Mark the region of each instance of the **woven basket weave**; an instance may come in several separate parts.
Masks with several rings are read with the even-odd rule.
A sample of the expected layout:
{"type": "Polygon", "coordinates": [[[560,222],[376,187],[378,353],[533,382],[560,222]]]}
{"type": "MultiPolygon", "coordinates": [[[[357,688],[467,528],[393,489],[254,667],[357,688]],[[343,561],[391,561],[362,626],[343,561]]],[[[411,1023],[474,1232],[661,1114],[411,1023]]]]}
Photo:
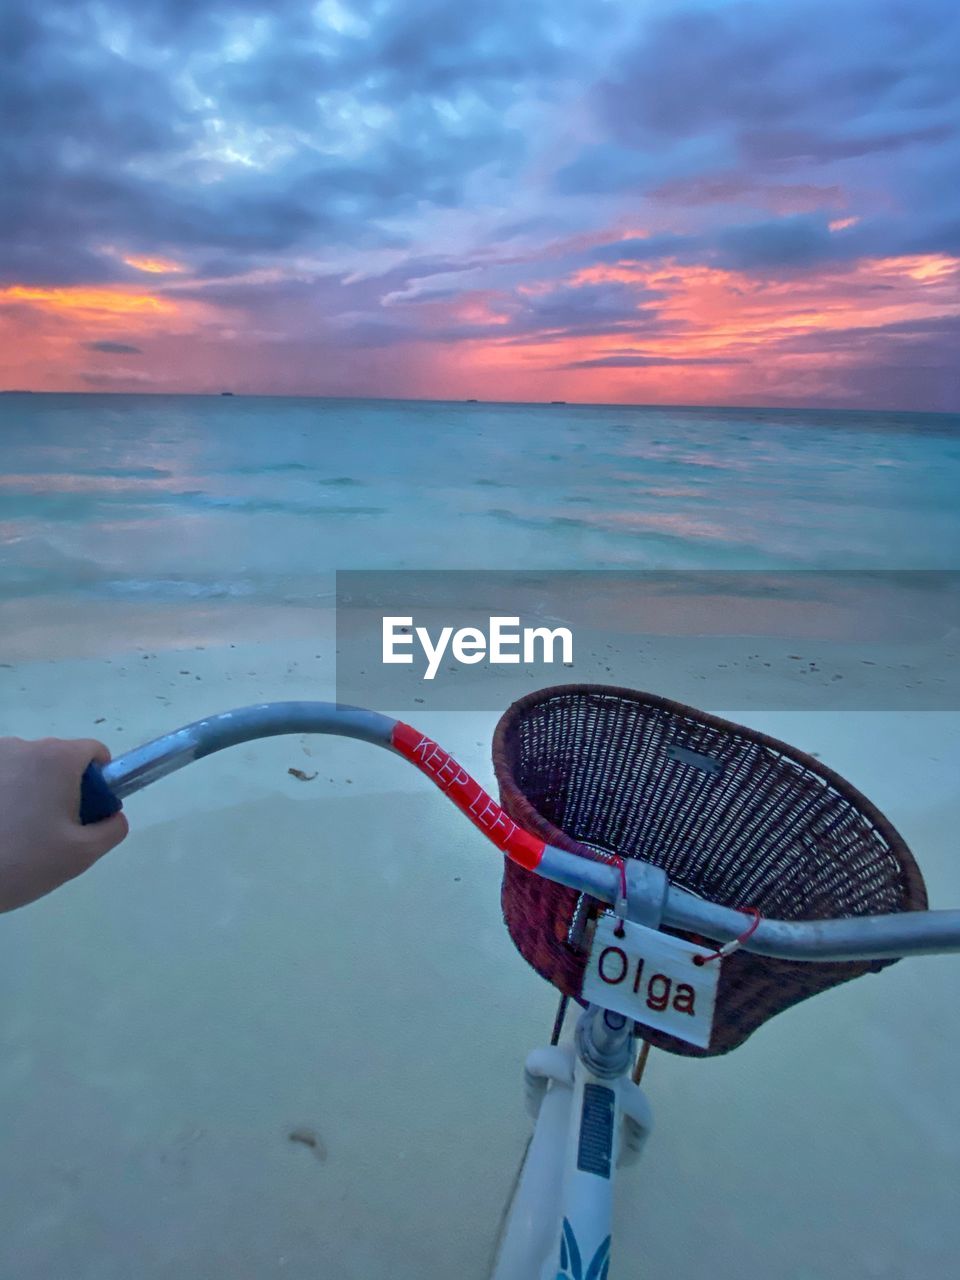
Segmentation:
{"type": "MultiPolygon", "coordinates": [[[[616,687],[571,685],[543,689],[514,702],[497,724],[492,751],[502,805],[514,820],[554,845],[598,857],[613,855],[641,858],[663,868],[671,881],[709,900],[731,907],[756,907],[764,916],[789,920],[809,920],[927,909],[927,896],[920,871],[899,833],[860,792],[817,760],[773,738],[661,697],[616,687]]],[[[655,1046],[689,1056],[714,1056],[738,1046],[766,1019],[813,994],[866,973],[878,971],[895,961],[810,963],[768,959],[739,950],[722,962],[713,1036],[706,1050],[644,1027],[640,1033],[655,1046]]],[[[586,957],[566,940],[579,896],[507,861],[502,888],[503,916],[517,948],[538,973],[568,995],[579,997],[586,957]]]]}

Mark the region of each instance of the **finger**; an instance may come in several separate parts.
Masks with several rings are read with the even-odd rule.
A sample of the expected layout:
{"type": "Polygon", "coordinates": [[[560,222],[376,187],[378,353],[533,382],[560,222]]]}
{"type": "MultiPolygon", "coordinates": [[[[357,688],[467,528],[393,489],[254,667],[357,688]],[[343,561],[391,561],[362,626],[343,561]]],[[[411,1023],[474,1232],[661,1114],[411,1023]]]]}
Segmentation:
{"type": "Polygon", "coordinates": [[[80,842],[84,857],[88,859],[88,866],[120,844],[126,837],[129,831],[129,824],[125,814],[121,810],[107,818],[79,828],[80,842]]]}
{"type": "Polygon", "coordinates": [[[40,754],[41,758],[76,771],[78,778],[92,761],[102,765],[108,763],[111,758],[109,749],[101,740],[90,738],[68,739],[49,738],[41,740],[34,744],[40,754]]]}
{"type": "Polygon", "coordinates": [[[102,765],[109,763],[111,759],[111,753],[107,745],[99,740],[90,738],[69,740],[69,745],[78,758],[82,758],[84,762],[83,768],[92,761],[102,765]]]}

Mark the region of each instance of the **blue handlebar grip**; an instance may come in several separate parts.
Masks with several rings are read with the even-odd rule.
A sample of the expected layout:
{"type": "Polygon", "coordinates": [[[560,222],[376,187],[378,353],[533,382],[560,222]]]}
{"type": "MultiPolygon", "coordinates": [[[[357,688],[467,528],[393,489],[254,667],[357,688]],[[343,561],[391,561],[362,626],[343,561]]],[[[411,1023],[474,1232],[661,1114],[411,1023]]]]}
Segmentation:
{"type": "Polygon", "coordinates": [[[80,822],[84,825],[95,823],[111,816],[122,808],[122,802],[113,792],[105,781],[100,766],[93,760],[87,767],[83,775],[81,783],[80,812],[80,822]]]}

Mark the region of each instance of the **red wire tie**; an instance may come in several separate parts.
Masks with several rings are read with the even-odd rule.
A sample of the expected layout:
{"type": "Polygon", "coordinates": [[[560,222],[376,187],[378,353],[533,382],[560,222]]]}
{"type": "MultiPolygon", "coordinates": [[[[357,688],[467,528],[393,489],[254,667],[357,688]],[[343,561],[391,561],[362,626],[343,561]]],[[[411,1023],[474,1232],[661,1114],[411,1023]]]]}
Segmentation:
{"type": "Polygon", "coordinates": [[[752,914],[754,918],[748,927],[739,937],[723,946],[707,956],[693,955],[693,964],[700,966],[714,960],[724,958],[740,947],[745,941],[751,937],[758,927],[762,918],[760,911],[754,907],[735,908],[745,914],[752,914]]]}

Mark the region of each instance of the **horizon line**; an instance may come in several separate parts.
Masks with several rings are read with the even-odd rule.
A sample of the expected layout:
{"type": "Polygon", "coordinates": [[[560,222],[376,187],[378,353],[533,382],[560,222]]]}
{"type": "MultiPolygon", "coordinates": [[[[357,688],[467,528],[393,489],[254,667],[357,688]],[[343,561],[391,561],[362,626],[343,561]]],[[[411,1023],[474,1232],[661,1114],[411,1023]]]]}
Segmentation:
{"type": "Polygon", "coordinates": [[[909,416],[940,417],[960,417],[960,409],[931,410],[807,403],[690,403],[647,401],[640,402],[618,401],[607,402],[567,400],[495,400],[486,398],[331,394],[286,392],[198,391],[39,390],[28,388],[0,388],[0,397],[15,396],[71,396],[152,398],[271,399],[352,401],[379,401],[390,403],[475,405],[479,406],[628,409],[671,409],[752,410],[762,412],[782,412],[881,413],[909,416]]]}

